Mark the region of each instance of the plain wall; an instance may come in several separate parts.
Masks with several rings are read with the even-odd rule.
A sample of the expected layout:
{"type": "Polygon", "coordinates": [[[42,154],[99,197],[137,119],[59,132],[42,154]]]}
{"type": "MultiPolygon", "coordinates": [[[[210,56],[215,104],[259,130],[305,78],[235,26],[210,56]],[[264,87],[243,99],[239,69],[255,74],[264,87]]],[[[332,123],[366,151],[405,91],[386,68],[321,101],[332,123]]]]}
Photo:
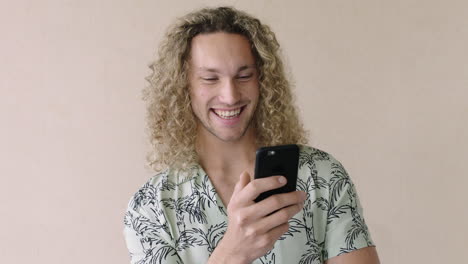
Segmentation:
{"type": "Polygon", "coordinates": [[[153,173],[144,166],[147,146],[141,89],[147,84],[144,79],[150,72],[147,67],[166,28],[175,18],[201,6],[226,3],[247,11],[271,26],[276,33],[295,84],[296,97],[305,125],[310,131],[311,145],[329,152],[342,162],[356,184],[365,211],[365,216],[383,263],[462,263],[465,257],[468,214],[467,206],[468,115],[468,1],[407,0],[383,1],[364,0],[352,1],[155,1],[65,0],[23,1],[1,1],[0,8],[0,203],[1,213],[0,258],[2,263],[130,263],[122,234],[123,216],[129,198],[153,173]]]}

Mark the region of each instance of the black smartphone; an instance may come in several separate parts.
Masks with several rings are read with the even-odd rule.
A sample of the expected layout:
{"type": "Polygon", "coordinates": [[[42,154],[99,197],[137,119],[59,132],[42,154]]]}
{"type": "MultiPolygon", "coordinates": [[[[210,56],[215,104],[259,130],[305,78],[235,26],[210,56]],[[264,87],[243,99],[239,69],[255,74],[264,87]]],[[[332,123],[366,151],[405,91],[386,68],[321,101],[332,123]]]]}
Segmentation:
{"type": "Polygon", "coordinates": [[[256,156],[254,176],[255,179],[277,175],[281,175],[287,178],[287,184],[279,188],[262,193],[255,200],[256,203],[274,194],[291,192],[296,190],[297,175],[298,171],[299,151],[299,147],[294,144],[290,145],[285,145],[266,147],[259,148],[256,152],[256,156]]]}

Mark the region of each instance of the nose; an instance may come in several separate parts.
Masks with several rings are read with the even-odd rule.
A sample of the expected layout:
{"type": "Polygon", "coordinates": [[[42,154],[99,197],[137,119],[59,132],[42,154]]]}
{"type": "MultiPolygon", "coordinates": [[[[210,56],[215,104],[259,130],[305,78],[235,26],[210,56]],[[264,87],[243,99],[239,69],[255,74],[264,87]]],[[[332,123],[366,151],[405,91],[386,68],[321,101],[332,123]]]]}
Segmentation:
{"type": "Polygon", "coordinates": [[[237,86],[234,80],[230,79],[225,81],[221,88],[220,95],[219,97],[221,102],[226,104],[229,105],[234,105],[239,102],[240,98],[241,98],[240,91],[237,86]]]}

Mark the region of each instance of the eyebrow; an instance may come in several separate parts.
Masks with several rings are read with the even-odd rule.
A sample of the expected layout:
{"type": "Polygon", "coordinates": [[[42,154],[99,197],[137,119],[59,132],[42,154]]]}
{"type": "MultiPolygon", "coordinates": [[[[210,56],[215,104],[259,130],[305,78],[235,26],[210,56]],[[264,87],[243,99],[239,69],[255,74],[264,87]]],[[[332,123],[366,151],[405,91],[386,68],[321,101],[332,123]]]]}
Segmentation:
{"type": "MultiPolygon", "coordinates": [[[[202,67],[198,67],[197,70],[201,71],[205,71],[217,73],[219,72],[218,69],[212,68],[202,67]]],[[[256,66],[253,64],[249,65],[245,65],[238,68],[237,72],[239,72],[250,68],[254,68],[255,70],[256,66]]]]}

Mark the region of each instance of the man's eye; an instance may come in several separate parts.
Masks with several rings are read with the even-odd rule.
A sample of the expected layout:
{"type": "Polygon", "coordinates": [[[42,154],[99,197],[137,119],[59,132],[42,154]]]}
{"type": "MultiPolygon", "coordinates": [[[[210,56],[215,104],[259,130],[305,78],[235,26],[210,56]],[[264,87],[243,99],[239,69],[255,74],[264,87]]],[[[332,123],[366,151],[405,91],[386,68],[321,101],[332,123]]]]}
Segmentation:
{"type": "Polygon", "coordinates": [[[247,80],[251,78],[253,76],[251,75],[242,75],[238,77],[238,79],[243,80],[247,80]]]}
{"type": "Polygon", "coordinates": [[[209,77],[207,78],[201,78],[205,81],[212,81],[210,82],[215,81],[216,81],[219,79],[215,77],[209,77]]]}

